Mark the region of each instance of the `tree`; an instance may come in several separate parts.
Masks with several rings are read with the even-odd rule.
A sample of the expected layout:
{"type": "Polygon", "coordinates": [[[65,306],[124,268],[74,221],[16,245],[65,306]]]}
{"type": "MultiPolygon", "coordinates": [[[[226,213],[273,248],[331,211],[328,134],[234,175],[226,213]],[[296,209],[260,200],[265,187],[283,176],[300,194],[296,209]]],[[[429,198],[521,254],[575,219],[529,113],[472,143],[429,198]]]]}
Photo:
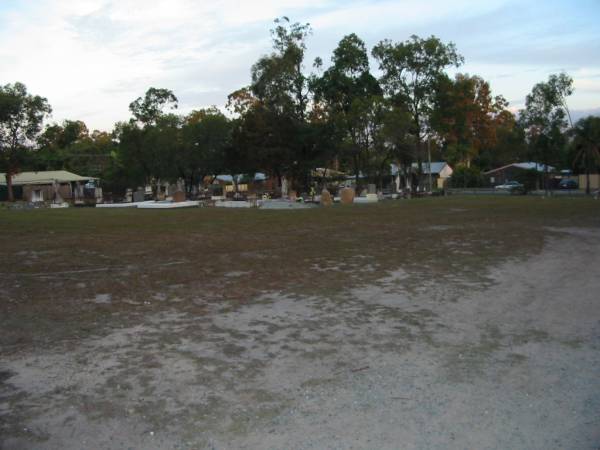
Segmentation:
{"type": "Polygon", "coordinates": [[[158,198],[161,181],[177,179],[175,163],[176,156],[180,153],[181,140],[180,136],[181,118],[173,114],[163,114],[156,118],[153,125],[148,125],[143,128],[138,128],[136,124],[131,122],[120,127],[119,146],[122,162],[130,174],[131,178],[139,183],[152,185],[154,199],[158,198]]]}
{"type": "Polygon", "coordinates": [[[455,168],[451,176],[450,181],[451,186],[455,188],[466,188],[481,187],[483,183],[481,172],[478,167],[469,167],[464,165],[455,168]]]}
{"type": "Polygon", "coordinates": [[[191,187],[203,180],[205,176],[218,174],[224,170],[226,150],[231,144],[231,134],[232,130],[231,121],[215,107],[193,111],[185,118],[182,130],[182,144],[176,162],[177,173],[185,180],[186,190],[191,193],[191,187]]]}
{"type": "Polygon", "coordinates": [[[51,113],[51,108],[46,99],[40,96],[34,96],[28,93],[25,85],[18,82],[0,87],[0,164],[5,168],[9,202],[14,200],[12,185],[12,176],[18,172],[24,151],[32,146],[41,129],[44,118],[51,113]]]}
{"type": "Polygon", "coordinates": [[[309,24],[291,23],[286,16],[275,20],[276,27],[271,32],[274,52],[269,55],[261,57],[252,67],[252,75],[251,92],[268,108],[283,115],[288,115],[300,121],[304,119],[308,102],[308,79],[303,73],[303,64],[306,48],[306,40],[312,32],[309,24]]]}
{"type": "MultiPolygon", "coordinates": [[[[90,157],[96,152],[94,149],[94,141],[90,136],[88,129],[84,122],[77,120],[64,120],[61,125],[57,124],[48,125],[37,139],[37,148],[33,160],[33,165],[36,169],[43,170],[50,170],[65,169],[88,175],[93,175],[86,170],[87,164],[81,164],[81,161],[90,157]]],[[[98,171],[94,174],[98,175],[98,171]]]]}
{"type": "Polygon", "coordinates": [[[75,144],[71,150],[69,157],[69,166],[74,171],[81,174],[95,176],[108,181],[109,179],[107,172],[113,162],[113,155],[117,147],[112,135],[104,131],[94,130],[90,135],[83,138],[79,143],[75,144]]]}
{"type": "Polygon", "coordinates": [[[600,117],[593,116],[589,116],[579,120],[571,130],[572,141],[571,144],[572,164],[574,168],[584,169],[586,177],[586,193],[590,194],[590,172],[594,169],[600,168],[600,117]]]}
{"type": "Polygon", "coordinates": [[[280,186],[283,176],[290,175],[296,149],[298,145],[299,131],[298,123],[293,120],[289,115],[278,114],[261,103],[251,109],[241,118],[237,122],[233,132],[233,143],[236,148],[228,151],[228,161],[227,168],[231,171],[240,171],[244,173],[257,169],[261,169],[278,178],[280,186]],[[240,160],[235,161],[233,155],[240,160]]]}
{"type": "Polygon", "coordinates": [[[181,118],[177,115],[165,113],[165,109],[177,109],[177,98],[169,89],[159,89],[151,87],[146,93],[144,97],[140,97],[131,103],[129,107],[133,117],[129,122],[116,124],[114,134],[119,146],[117,160],[121,168],[127,172],[129,179],[138,184],[151,184],[154,196],[157,199],[161,180],[176,178],[175,157],[180,153],[181,139],[181,118]]]}
{"type": "Polygon", "coordinates": [[[469,167],[473,159],[477,158],[482,150],[494,148],[498,142],[498,130],[502,127],[514,122],[514,116],[506,109],[508,102],[500,95],[492,97],[491,90],[488,82],[477,76],[471,76],[463,74],[457,74],[454,81],[445,76],[440,77],[437,84],[434,100],[434,107],[431,114],[430,125],[442,139],[447,161],[453,164],[463,164],[469,167]]]}
{"type": "Polygon", "coordinates": [[[389,100],[382,100],[384,107],[380,120],[380,124],[374,136],[375,147],[377,151],[375,153],[378,164],[377,170],[380,187],[382,187],[382,178],[384,174],[390,172],[390,164],[394,162],[398,164],[400,174],[404,179],[403,186],[411,186],[412,182],[410,174],[410,170],[415,152],[415,142],[414,137],[410,132],[412,123],[410,114],[403,105],[396,105],[390,104],[389,100]]]}
{"type": "MultiPolygon", "coordinates": [[[[349,34],[342,39],[334,51],[331,59],[332,65],[319,78],[313,77],[312,84],[315,94],[315,103],[322,105],[336,133],[337,147],[337,156],[350,165],[358,183],[361,171],[368,171],[370,167],[369,161],[374,145],[374,131],[382,122],[375,123],[372,121],[381,119],[382,105],[382,92],[377,80],[370,74],[367,49],[363,41],[356,34],[349,34]]],[[[316,60],[316,66],[320,67],[321,61],[316,60]]]]}
{"type": "Polygon", "coordinates": [[[506,111],[504,118],[496,127],[496,141],[494,146],[482,148],[477,156],[474,160],[474,164],[485,171],[518,161],[525,161],[527,158],[527,147],[525,139],[525,132],[523,128],[512,113],[506,111]]]}
{"type": "Polygon", "coordinates": [[[429,138],[431,133],[429,123],[438,81],[447,67],[458,66],[463,62],[462,56],[458,54],[453,43],[445,44],[434,36],[424,39],[414,35],[409,40],[395,44],[388,40],[384,40],[374,47],[372,54],[378,62],[382,74],[380,82],[386,93],[395,106],[404,106],[411,116],[412,122],[412,133],[415,139],[416,157],[420,168],[423,157],[423,142],[429,138]]]}
{"type": "Polygon", "coordinates": [[[255,158],[269,174],[278,178],[280,186],[282,177],[287,175],[301,179],[304,185],[310,172],[303,163],[312,150],[311,142],[306,141],[308,124],[306,120],[309,98],[309,86],[308,79],[303,72],[303,65],[306,48],[306,40],[311,33],[310,24],[291,23],[287,17],[275,20],[276,26],[271,32],[274,52],[261,58],[252,66],[252,81],[248,90],[236,91],[230,99],[238,100],[232,104],[245,111],[236,132],[236,141],[244,146],[244,152],[255,152],[255,158]]]}
{"type": "Polygon", "coordinates": [[[531,93],[527,95],[524,109],[520,111],[520,121],[526,131],[528,142],[532,149],[532,154],[543,162],[545,166],[544,176],[545,180],[544,184],[547,192],[548,188],[548,168],[551,163],[555,164],[561,160],[561,153],[564,149],[566,144],[566,137],[565,132],[570,122],[570,116],[565,99],[573,93],[573,79],[564,73],[558,75],[554,74],[549,77],[548,81],[539,83],[534,86],[531,93]]]}
{"type": "Polygon", "coordinates": [[[164,114],[164,110],[168,108],[173,109],[177,109],[178,105],[178,100],[171,90],[152,87],[148,89],[143,98],[139,97],[128,106],[130,110],[137,121],[144,125],[152,125],[164,114]]]}

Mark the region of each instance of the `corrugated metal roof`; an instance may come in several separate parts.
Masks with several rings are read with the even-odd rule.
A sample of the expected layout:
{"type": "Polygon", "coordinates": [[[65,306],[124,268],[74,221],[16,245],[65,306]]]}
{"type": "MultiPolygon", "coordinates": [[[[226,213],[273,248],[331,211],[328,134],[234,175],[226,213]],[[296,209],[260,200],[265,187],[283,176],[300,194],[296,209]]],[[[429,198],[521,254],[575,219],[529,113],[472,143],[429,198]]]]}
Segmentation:
{"type": "MultiPolygon", "coordinates": [[[[55,181],[60,183],[82,181],[82,182],[97,179],[93,177],[86,177],[75,174],[65,170],[58,170],[56,171],[21,172],[12,177],[12,184],[16,186],[20,185],[39,184],[51,184],[55,181]]],[[[6,173],[0,173],[0,185],[6,185],[6,173]]]]}
{"type": "MultiPolygon", "coordinates": [[[[431,162],[431,173],[436,175],[440,173],[444,168],[448,164],[442,160],[437,162],[431,162]]],[[[422,168],[423,174],[429,174],[429,163],[426,161],[422,163],[422,168]]],[[[398,173],[398,166],[395,164],[391,164],[391,175],[396,176],[398,173]]],[[[412,163],[412,170],[418,170],[418,163],[412,163]]]]}
{"type": "MultiPolygon", "coordinates": [[[[510,164],[494,169],[484,172],[484,174],[489,174],[497,172],[506,169],[510,167],[514,167],[519,168],[525,170],[535,170],[539,172],[545,172],[546,168],[545,164],[534,162],[522,162],[520,163],[514,163],[510,164]]],[[[556,170],[555,167],[548,165],[548,171],[553,172],[556,170]]]]}

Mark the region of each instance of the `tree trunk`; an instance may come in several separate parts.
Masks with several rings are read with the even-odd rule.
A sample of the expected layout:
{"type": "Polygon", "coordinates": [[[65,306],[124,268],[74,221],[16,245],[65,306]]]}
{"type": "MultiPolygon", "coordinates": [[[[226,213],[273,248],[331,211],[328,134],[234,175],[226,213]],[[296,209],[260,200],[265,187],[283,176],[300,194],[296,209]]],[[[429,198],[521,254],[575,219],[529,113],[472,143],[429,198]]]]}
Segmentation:
{"type": "Polygon", "coordinates": [[[589,164],[586,164],[586,195],[590,195],[591,191],[590,190],[590,173],[589,164]]]}
{"type": "Polygon", "coordinates": [[[13,175],[10,170],[6,172],[6,179],[7,185],[8,201],[11,202],[15,202],[14,197],[12,179],[13,175]]]}

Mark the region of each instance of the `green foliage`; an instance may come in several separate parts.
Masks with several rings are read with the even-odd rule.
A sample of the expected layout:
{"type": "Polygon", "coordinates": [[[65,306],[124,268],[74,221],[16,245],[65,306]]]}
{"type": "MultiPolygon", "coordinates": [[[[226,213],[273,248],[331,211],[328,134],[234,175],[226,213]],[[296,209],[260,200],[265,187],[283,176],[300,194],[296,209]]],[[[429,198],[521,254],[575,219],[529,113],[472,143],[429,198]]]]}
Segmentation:
{"type": "Polygon", "coordinates": [[[155,118],[153,124],[147,124],[142,128],[132,121],[125,123],[118,124],[115,135],[119,143],[118,150],[118,161],[121,167],[125,170],[132,182],[138,185],[152,184],[156,190],[159,182],[176,178],[175,159],[179,151],[181,144],[179,132],[181,121],[180,117],[172,114],[166,114],[155,118]]]}
{"type": "Polygon", "coordinates": [[[184,179],[188,188],[198,183],[206,176],[225,172],[225,157],[227,149],[231,146],[232,124],[230,120],[214,107],[191,112],[185,119],[181,131],[181,145],[175,163],[177,174],[184,179]]]}
{"type": "Polygon", "coordinates": [[[104,178],[104,173],[111,163],[111,155],[116,147],[111,134],[95,130],[92,134],[89,133],[86,125],[80,121],[65,120],[62,125],[54,124],[47,126],[37,141],[37,150],[32,154],[30,166],[36,170],[52,170],[65,169],[80,174],[104,178]]]}
{"type": "Polygon", "coordinates": [[[315,94],[314,99],[324,111],[336,135],[336,156],[344,163],[349,165],[358,180],[359,173],[369,171],[369,156],[375,151],[374,144],[376,129],[382,124],[382,92],[376,79],[370,74],[367,49],[363,41],[354,33],[343,38],[334,51],[331,59],[332,65],[321,77],[313,77],[312,88],[315,94]]]}
{"type": "Polygon", "coordinates": [[[285,175],[293,177],[303,185],[307,184],[311,166],[320,147],[314,143],[315,132],[319,128],[312,129],[312,123],[307,118],[310,92],[309,79],[303,72],[303,66],[306,47],[306,40],[311,33],[310,24],[291,23],[286,16],[275,21],[276,27],[272,30],[273,52],[259,59],[252,69],[252,82],[249,88],[240,90],[230,96],[230,104],[236,112],[243,113],[234,129],[234,145],[238,148],[230,149],[227,159],[231,165],[245,172],[259,167],[271,175],[280,178],[285,175]]]}
{"type": "Polygon", "coordinates": [[[462,64],[463,58],[457,51],[453,43],[445,44],[434,36],[424,39],[414,35],[410,39],[404,42],[394,43],[388,40],[383,40],[373,48],[372,54],[378,62],[382,74],[380,81],[386,95],[394,106],[404,108],[410,116],[411,122],[410,132],[413,136],[414,145],[405,149],[413,148],[414,154],[403,154],[403,159],[421,161],[425,159],[423,142],[425,137],[431,135],[429,124],[434,105],[434,101],[439,79],[443,76],[446,68],[462,64]]]}
{"type": "Polygon", "coordinates": [[[490,147],[486,147],[481,150],[473,162],[484,171],[503,166],[517,161],[521,161],[527,159],[527,146],[525,140],[525,131],[521,125],[513,118],[498,126],[496,130],[496,142],[494,146],[490,147]]]}
{"type": "Polygon", "coordinates": [[[128,106],[133,115],[133,118],[144,125],[150,125],[155,124],[158,119],[164,114],[164,109],[168,108],[172,109],[176,109],[178,105],[178,100],[171,90],[150,87],[143,97],[139,97],[128,106]]]}
{"type": "Polygon", "coordinates": [[[442,139],[446,160],[451,164],[457,164],[461,163],[469,165],[484,150],[493,151],[499,142],[499,134],[513,127],[515,120],[513,114],[506,110],[508,103],[502,96],[492,96],[489,84],[480,77],[461,74],[457,74],[454,81],[444,75],[439,78],[435,89],[434,105],[430,119],[430,125],[442,139]]]}
{"type": "Polygon", "coordinates": [[[482,187],[484,183],[483,177],[481,171],[477,167],[459,166],[454,169],[454,170],[450,179],[450,183],[452,187],[457,188],[473,188],[482,187]]]}
{"type": "MultiPolygon", "coordinates": [[[[569,153],[570,166],[578,172],[588,175],[591,173],[597,173],[600,168],[600,117],[593,116],[589,116],[579,120],[575,125],[570,132],[571,138],[569,153]]],[[[590,183],[586,182],[586,192],[590,193],[590,183]]]]}
{"type": "Polygon", "coordinates": [[[308,79],[303,73],[303,64],[306,47],[306,40],[312,31],[309,24],[290,23],[287,17],[275,20],[276,27],[271,32],[274,52],[259,59],[252,67],[252,76],[251,91],[263,104],[267,108],[282,115],[292,117],[300,121],[304,118],[308,101],[308,79]]]}
{"type": "Polygon", "coordinates": [[[537,189],[540,184],[540,173],[534,169],[528,170],[522,170],[518,171],[514,174],[513,178],[524,186],[525,191],[529,191],[537,189]]]}
{"type": "Polygon", "coordinates": [[[567,141],[565,132],[570,122],[570,118],[565,99],[573,93],[573,79],[563,73],[558,75],[551,75],[547,82],[538,83],[533,88],[531,93],[526,96],[525,109],[520,111],[520,122],[525,130],[530,148],[530,159],[542,162],[546,164],[560,164],[564,159],[567,141]]]}
{"type": "Polygon", "coordinates": [[[10,182],[12,175],[18,172],[20,167],[27,155],[25,151],[31,148],[41,129],[44,118],[51,113],[51,107],[45,98],[29,94],[25,85],[19,82],[0,86],[0,169],[6,170],[8,185],[8,199],[13,200],[12,186],[10,182]]]}
{"type": "Polygon", "coordinates": [[[424,132],[424,121],[428,118],[432,108],[437,81],[447,67],[458,66],[463,63],[463,57],[459,55],[453,43],[445,44],[434,36],[424,39],[414,35],[409,40],[395,44],[388,40],[384,40],[374,47],[372,54],[378,62],[380,69],[383,73],[380,81],[386,92],[395,102],[407,104],[417,128],[414,132],[419,133],[424,132]]]}

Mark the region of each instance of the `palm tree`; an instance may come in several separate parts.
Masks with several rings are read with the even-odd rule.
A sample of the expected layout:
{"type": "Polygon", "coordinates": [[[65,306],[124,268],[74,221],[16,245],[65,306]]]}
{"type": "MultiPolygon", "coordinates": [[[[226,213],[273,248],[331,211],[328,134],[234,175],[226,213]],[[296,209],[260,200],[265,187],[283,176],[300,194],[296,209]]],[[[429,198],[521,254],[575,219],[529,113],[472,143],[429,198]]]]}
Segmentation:
{"type": "Polygon", "coordinates": [[[586,176],[586,194],[590,194],[590,172],[600,165],[600,117],[593,116],[589,116],[579,120],[571,130],[573,138],[572,144],[575,152],[573,162],[573,167],[578,166],[583,166],[586,176]]]}

